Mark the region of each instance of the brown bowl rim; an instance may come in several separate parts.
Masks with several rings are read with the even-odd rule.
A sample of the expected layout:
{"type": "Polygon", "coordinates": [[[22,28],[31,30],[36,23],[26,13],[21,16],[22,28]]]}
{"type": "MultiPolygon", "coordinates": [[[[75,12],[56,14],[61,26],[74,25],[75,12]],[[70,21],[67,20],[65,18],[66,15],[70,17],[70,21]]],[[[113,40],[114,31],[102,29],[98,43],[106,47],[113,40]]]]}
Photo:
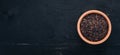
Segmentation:
{"type": "Polygon", "coordinates": [[[89,44],[96,45],[100,44],[106,41],[109,37],[111,33],[112,27],[111,22],[109,18],[106,14],[101,11],[97,10],[89,10],[85,12],[79,17],[77,24],[77,31],[79,35],[80,38],[84,41],[89,44]],[[80,30],[80,25],[79,25],[81,22],[84,16],[89,15],[87,14],[92,14],[90,13],[94,13],[102,15],[106,20],[108,24],[108,32],[104,38],[102,40],[94,42],[87,39],[83,36],[80,30]]]}

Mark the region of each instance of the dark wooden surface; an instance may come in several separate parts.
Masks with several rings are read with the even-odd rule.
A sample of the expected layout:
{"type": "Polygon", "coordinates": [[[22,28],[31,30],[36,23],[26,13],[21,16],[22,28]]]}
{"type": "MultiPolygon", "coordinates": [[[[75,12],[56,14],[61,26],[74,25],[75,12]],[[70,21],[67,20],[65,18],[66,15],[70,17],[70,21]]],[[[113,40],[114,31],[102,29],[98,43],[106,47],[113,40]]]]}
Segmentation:
{"type": "Polygon", "coordinates": [[[0,0],[0,55],[120,55],[120,1],[118,0],[0,0]],[[76,28],[77,21],[80,15],[84,12],[91,9],[97,9],[102,11],[106,13],[109,17],[112,23],[112,32],[110,38],[104,43],[100,45],[95,46],[89,45],[82,41],[79,37],[77,33],[76,28]]]}

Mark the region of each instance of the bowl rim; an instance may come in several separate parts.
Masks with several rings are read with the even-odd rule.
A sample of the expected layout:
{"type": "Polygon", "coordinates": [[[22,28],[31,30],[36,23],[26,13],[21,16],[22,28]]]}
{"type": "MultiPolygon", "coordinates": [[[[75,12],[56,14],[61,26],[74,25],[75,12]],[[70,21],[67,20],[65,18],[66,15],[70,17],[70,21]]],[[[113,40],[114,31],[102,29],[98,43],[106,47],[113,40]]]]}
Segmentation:
{"type": "Polygon", "coordinates": [[[97,10],[89,10],[85,12],[79,17],[77,24],[77,31],[79,35],[80,38],[84,41],[89,44],[96,45],[100,44],[106,41],[109,37],[111,33],[112,27],[111,22],[109,18],[106,14],[101,11],[97,10]],[[106,20],[108,25],[108,32],[105,37],[101,40],[94,42],[89,40],[83,36],[80,29],[82,28],[80,26],[82,19],[87,15],[92,13],[94,13],[102,15],[106,20]]]}

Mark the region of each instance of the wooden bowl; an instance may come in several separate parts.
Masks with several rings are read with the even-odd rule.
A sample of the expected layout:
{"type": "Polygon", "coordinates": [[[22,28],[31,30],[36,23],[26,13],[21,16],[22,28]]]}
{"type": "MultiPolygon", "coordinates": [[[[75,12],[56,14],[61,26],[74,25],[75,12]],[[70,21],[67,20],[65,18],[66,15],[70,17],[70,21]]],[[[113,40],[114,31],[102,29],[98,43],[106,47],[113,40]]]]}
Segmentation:
{"type": "Polygon", "coordinates": [[[93,45],[97,45],[102,43],[106,41],[109,37],[110,36],[112,27],[111,24],[110,20],[106,14],[98,10],[91,10],[84,12],[79,18],[77,24],[77,31],[81,39],[87,43],[93,45]]]}

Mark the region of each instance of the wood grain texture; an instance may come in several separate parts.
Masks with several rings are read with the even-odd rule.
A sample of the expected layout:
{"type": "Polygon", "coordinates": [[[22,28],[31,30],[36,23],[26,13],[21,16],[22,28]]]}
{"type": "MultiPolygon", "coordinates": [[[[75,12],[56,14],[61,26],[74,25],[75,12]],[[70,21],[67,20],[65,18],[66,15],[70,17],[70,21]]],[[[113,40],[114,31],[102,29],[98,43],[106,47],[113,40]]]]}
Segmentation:
{"type": "Polygon", "coordinates": [[[120,10],[120,1],[118,0],[86,0],[88,1],[84,0],[0,0],[0,55],[49,55],[75,55],[79,54],[86,55],[90,54],[95,55],[111,55],[113,54],[120,55],[120,31],[120,14],[119,16],[120,10]],[[105,43],[98,46],[92,46],[85,43],[80,39],[77,33],[76,28],[76,24],[79,17],[82,13],[91,9],[97,9],[102,11],[106,13],[110,18],[111,22],[113,26],[113,29],[110,37],[105,43]]]}

